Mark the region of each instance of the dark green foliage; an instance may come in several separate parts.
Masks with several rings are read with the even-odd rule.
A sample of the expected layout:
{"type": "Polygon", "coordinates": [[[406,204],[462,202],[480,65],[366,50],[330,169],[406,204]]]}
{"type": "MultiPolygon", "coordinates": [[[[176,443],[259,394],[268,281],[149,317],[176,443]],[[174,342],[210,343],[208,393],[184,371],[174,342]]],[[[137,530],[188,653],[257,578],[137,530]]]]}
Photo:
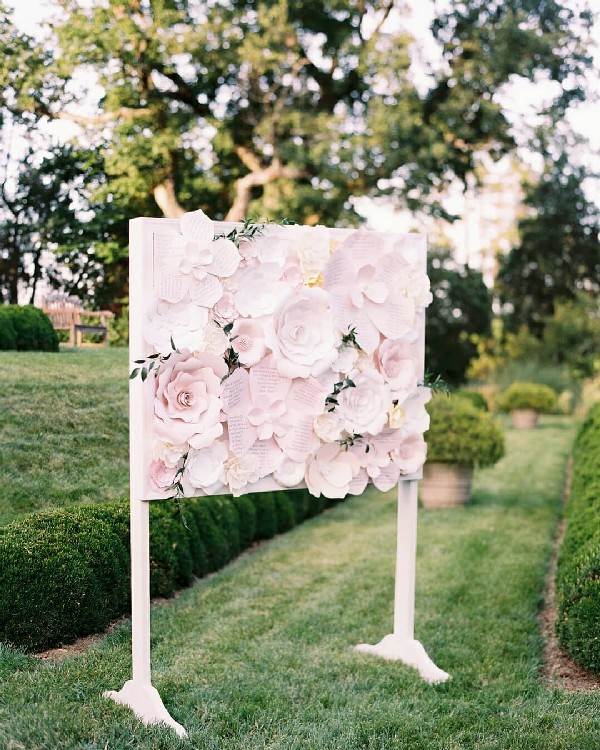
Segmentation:
{"type": "Polygon", "coordinates": [[[31,305],[24,306],[12,305],[0,307],[0,350],[9,349],[16,349],[22,351],[38,351],[57,352],[59,345],[58,337],[49,318],[42,310],[31,305]]]}
{"type": "Polygon", "coordinates": [[[428,273],[430,278],[433,300],[427,311],[426,322],[426,345],[425,360],[427,370],[442,377],[448,384],[458,385],[464,382],[466,371],[471,360],[477,353],[477,347],[473,335],[489,336],[492,316],[492,298],[480,272],[453,261],[448,251],[438,250],[428,255],[428,273]]]}
{"type": "Polygon", "coordinates": [[[538,337],[542,337],[546,319],[552,317],[559,303],[575,300],[579,294],[597,295],[600,290],[600,211],[585,195],[583,184],[588,176],[586,169],[572,165],[565,152],[558,157],[548,155],[545,172],[538,183],[526,186],[525,204],[534,212],[529,212],[519,223],[520,243],[501,259],[497,283],[501,299],[506,305],[506,322],[513,331],[523,324],[538,337]]]}
{"type": "Polygon", "coordinates": [[[465,390],[458,390],[452,395],[467,401],[476,408],[481,411],[487,412],[489,409],[487,401],[481,393],[477,391],[465,390]]]}
{"type": "Polygon", "coordinates": [[[243,550],[249,547],[255,539],[256,527],[256,510],[254,505],[247,495],[246,496],[233,497],[231,500],[237,512],[239,521],[239,536],[240,548],[243,550]]]}
{"type": "Polygon", "coordinates": [[[270,539],[277,533],[277,523],[274,493],[270,492],[263,492],[261,493],[255,493],[249,496],[253,503],[256,510],[256,524],[255,539],[270,539]]]}
{"type": "Polygon", "coordinates": [[[309,493],[306,498],[306,517],[308,518],[313,517],[317,515],[322,512],[326,505],[327,499],[323,496],[316,497],[309,493]]]}
{"type": "Polygon", "coordinates": [[[286,492],[274,492],[274,497],[276,524],[276,529],[277,533],[283,533],[292,528],[296,524],[295,509],[291,501],[286,492]]]}
{"type": "MultiPolygon", "coordinates": [[[[125,500],[70,509],[40,512],[0,528],[0,640],[28,650],[37,650],[69,642],[80,636],[103,630],[112,620],[130,611],[129,505],[125,500]]],[[[178,503],[150,503],[150,588],[152,597],[172,595],[176,589],[189,585],[193,579],[219,569],[256,540],[265,539],[288,530],[304,519],[309,495],[306,490],[255,493],[237,498],[218,496],[182,500],[178,503]]],[[[315,498],[310,509],[313,514],[323,507],[323,500],[315,498]]]]}
{"type": "Polygon", "coordinates": [[[431,419],[429,430],[426,434],[427,446],[427,460],[431,462],[449,463],[482,467],[493,465],[504,455],[504,436],[500,427],[491,416],[479,410],[463,398],[455,396],[438,395],[431,400],[427,406],[431,419]]]}
{"type": "Polygon", "coordinates": [[[596,404],[591,410],[576,440],[574,451],[572,488],[567,513],[568,527],[559,557],[557,579],[557,597],[559,613],[557,623],[557,631],[560,642],[581,665],[600,674],[600,441],[600,404],[596,404]]]}
{"type": "Polygon", "coordinates": [[[129,569],[127,553],[118,534],[114,533],[109,524],[96,519],[90,524],[84,507],[76,510],[40,513],[0,529],[0,640],[31,649],[40,649],[72,640],[79,636],[103,630],[112,618],[124,612],[127,606],[129,569]]]}
{"type": "Polygon", "coordinates": [[[17,336],[13,321],[13,317],[8,306],[0,306],[0,350],[4,351],[17,349],[17,336]]]}

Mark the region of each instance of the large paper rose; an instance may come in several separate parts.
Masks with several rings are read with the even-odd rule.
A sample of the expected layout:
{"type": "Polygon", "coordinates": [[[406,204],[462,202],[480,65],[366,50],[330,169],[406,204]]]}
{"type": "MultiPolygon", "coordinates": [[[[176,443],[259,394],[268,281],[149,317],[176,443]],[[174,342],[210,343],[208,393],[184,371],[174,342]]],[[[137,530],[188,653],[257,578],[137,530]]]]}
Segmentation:
{"type": "Polygon", "coordinates": [[[274,315],[271,325],[266,327],[266,341],[276,358],[279,371],[289,377],[299,377],[318,376],[324,373],[337,357],[336,338],[328,295],[321,288],[307,288],[293,295],[281,305],[274,315]]]}
{"type": "Polygon", "coordinates": [[[193,355],[185,349],[180,353],[174,352],[166,363],[156,381],[156,389],[154,405],[154,425],[157,436],[175,444],[188,443],[195,448],[206,447],[222,434],[223,430],[220,419],[221,413],[221,379],[227,374],[227,368],[222,359],[210,354],[204,353],[193,355]]]}
{"type": "Polygon", "coordinates": [[[422,434],[416,434],[410,436],[403,440],[399,446],[391,452],[392,461],[399,467],[401,475],[412,474],[418,471],[426,460],[427,446],[422,434]]]}
{"type": "Polygon", "coordinates": [[[320,447],[308,464],[306,475],[306,483],[309,490],[316,497],[322,495],[329,498],[342,498],[348,493],[350,484],[355,476],[359,473],[360,467],[358,459],[351,452],[344,450],[338,443],[331,443],[320,447]]]}
{"type": "Polygon", "coordinates": [[[384,381],[383,377],[378,371],[355,372],[351,373],[351,379],[354,385],[341,391],[338,397],[338,404],[335,412],[344,420],[346,429],[350,433],[356,433],[360,434],[369,433],[374,436],[383,429],[388,420],[388,410],[392,400],[389,387],[384,381]]]}

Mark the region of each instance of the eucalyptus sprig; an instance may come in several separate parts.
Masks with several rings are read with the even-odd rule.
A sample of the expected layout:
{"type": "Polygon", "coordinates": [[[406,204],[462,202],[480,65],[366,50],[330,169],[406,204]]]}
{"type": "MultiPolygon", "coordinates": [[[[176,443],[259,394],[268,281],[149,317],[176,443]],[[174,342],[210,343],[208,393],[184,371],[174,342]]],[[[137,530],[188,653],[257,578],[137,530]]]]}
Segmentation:
{"type": "Polygon", "coordinates": [[[443,393],[448,396],[450,392],[449,386],[439,374],[435,375],[429,371],[426,371],[423,380],[417,384],[420,386],[429,388],[434,393],[443,393]]]}
{"type": "Polygon", "coordinates": [[[348,333],[343,335],[342,336],[341,343],[339,349],[347,347],[352,347],[356,349],[361,352],[364,351],[356,339],[356,330],[355,326],[348,326],[348,333]]]}
{"type": "MultiPolygon", "coordinates": [[[[231,345],[224,353],[223,358],[228,368],[228,372],[221,380],[221,384],[237,369],[243,366],[239,359],[239,355],[231,345]]],[[[228,323],[222,327],[215,319],[215,324],[220,327],[227,336],[230,344],[238,338],[238,335],[230,336],[233,326],[233,322],[228,323]]]]}
{"type": "MultiPolygon", "coordinates": [[[[336,441],[340,446],[346,450],[351,447],[352,447],[358,443],[361,443],[363,439],[363,434],[354,433],[354,434],[345,438],[340,439],[336,441]]],[[[369,452],[369,445],[367,444],[366,448],[366,452],[369,452]]]]}
{"type": "Polygon", "coordinates": [[[235,228],[228,233],[229,234],[216,235],[214,239],[220,239],[225,238],[230,240],[239,248],[240,243],[243,241],[251,241],[262,235],[266,224],[257,222],[256,219],[246,218],[242,220],[242,229],[235,228]]]}
{"type": "Polygon", "coordinates": [[[340,393],[347,388],[356,387],[354,382],[349,378],[345,378],[344,380],[334,384],[334,388],[333,393],[327,396],[325,402],[328,412],[333,412],[338,404],[338,400],[337,398],[340,393]]]}
{"type": "Polygon", "coordinates": [[[181,465],[177,470],[173,482],[168,489],[174,493],[166,499],[174,501],[174,503],[178,513],[181,517],[182,523],[185,528],[189,530],[186,518],[181,508],[180,499],[185,496],[182,481],[183,474],[185,470],[186,463],[189,453],[189,451],[183,455],[181,465]]]}
{"type": "Polygon", "coordinates": [[[154,371],[155,378],[159,376],[162,365],[169,360],[173,353],[181,353],[175,345],[172,336],[170,340],[172,349],[168,354],[164,355],[160,353],[154,353],[143,359],[134,360],[134,363],[141,366],[133,369],[129,377],[130,380],[135,378],[139,375],[142,381],[146,380],[150,372],[154,371]]]}

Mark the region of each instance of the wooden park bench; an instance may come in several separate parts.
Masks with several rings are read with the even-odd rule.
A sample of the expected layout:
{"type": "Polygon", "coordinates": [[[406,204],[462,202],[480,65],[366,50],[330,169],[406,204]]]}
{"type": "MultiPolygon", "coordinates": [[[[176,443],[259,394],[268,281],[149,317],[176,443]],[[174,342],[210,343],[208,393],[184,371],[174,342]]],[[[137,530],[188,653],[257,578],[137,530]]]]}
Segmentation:
{"type": "Polygon", "coordinates": [[[107,310],[95,311],[84,310],[80,299],[75,296],[71,296],[58,292],[54,292],[47,295],[43,300],[42,309],[49,317],[55,330],[69,330],[69,340],[68,345],[72,347],[79,346],[104,347],[108,346],[108,319],[113,317],[113,313],[107,310]],[[102,343],[84,342],[83,337],[87,334],[102,335],[102,343]]]}

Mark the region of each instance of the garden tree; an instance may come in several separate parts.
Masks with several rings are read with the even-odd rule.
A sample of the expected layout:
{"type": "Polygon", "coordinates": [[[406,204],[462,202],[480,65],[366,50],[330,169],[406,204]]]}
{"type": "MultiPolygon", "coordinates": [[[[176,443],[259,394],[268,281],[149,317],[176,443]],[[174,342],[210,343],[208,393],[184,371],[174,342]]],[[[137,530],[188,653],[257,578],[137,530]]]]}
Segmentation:
{"type": "Polygon", "coordinates": [[[439,249],[431,251],[428,258],[428,272],[431,282],[433,300],[427,311],[426,326],[426,348],[425,359],[426,369],[435,375],[439,375],[451,385],[458,385],[465,381],[465,374],[471,360],[478,353],[474,336],[484,337],[490,335],[492,316],[492,297],[480,272],[453,260],[448,249],[439,249]]]}
{"type": "Polygon", "coordinates": [[[524,325],[537,337],[542,337],[546,320],[554,315],[558,303],[576,299],[578,294],[597,295],[600,290],[600,210],[586,198],[582,185],[588,175],[585,168],[572,164],[567,154],[563,152],[553,159],[549,159],[539,182],[525,186],[525,202],[531,213],[519,222],[520,243],[500,260],[497,287],[501,301],[507,307],[506,320],[508,331],[524,325]]]}
{"type": "MultiPolygon", "coordinates": [[[[383,190],[399,195],[412,205],[457,176],[462,179],[473,167],[473,153],[480,148],[499,152],[511,145],[508,124],[494,95],[510,76],[546,74],[557,82],[574,81],[587,62],[582,43],[590,20],[583,16],[575,25],[574,14],[555,1],[512,0],[492,6],[482,0],[454,3],[434,24],[434,33],[443,47],[445,67],[432,75],[431,91],[421,96],[411,76],[411,38],[402,30],[400,6],[392,0],[290,3],[286,0],[207,2],[197,0],[104,0],[90,4],[81,0],[57,0],[63,20],[55,25],[60,54],[49,68],[51,96],[38,98],[36,111],[49,117],[68,118],[90,128],[89,138],[104,153],[108,192],[121,202],[151,194],[164,215],[177,218],[185,209],[204,207],[212,216],[239,219],[250,212],[311,223],[352,220],[348,197],[383,190]],[[105,92],[96,115],[81,115],[76,86],[69,97],[57,97],[51,83],[57,78],[75,78],[82,69],[93,71],[105,92]]],[[[571,84],[561,92],[565,100],[579,95],[579,89],[571,84]]]]}
{"type": "Polygon", "coordinates": [[[28,303],[33,303],[38,285],[43,280],[84,297],[93,293],[94,287],[102,273],[102,264],[96,261],[89,249],[97,234],[87,231],[91,228],[80,219],[78,208],[83,207],[86,178],[85,164],[70,146],[53,148],[42,156],[29,150],[19,161],[5,163],[5,176],[0,187],[0,299],[11,304],[18,303],[20,288],[27,287],[28,303]],[[70,272],[66,277],[60,272],[60,265],[47,267],[44,262],[44,251],[58,252],[60,261],[68,265],[70,272]]]}

